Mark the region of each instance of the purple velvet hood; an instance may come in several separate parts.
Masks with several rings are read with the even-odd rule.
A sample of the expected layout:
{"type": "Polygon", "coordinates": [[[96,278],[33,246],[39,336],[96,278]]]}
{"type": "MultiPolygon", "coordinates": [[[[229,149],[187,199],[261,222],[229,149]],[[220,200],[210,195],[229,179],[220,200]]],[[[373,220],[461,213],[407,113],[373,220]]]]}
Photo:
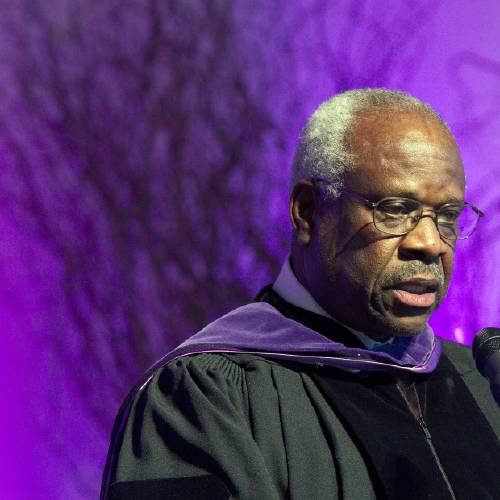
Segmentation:
{"type": "Polygon", "coordinates": [[[390,344],[372,350],[348,347],[340,343],[335,342],[303,325],[284,316],[272,306],[264,302],[257,302],[240,307],[216,320],[191,337],[157,363],[162,365],[175,358],[205,352],[248,353],[271,358],[275,358],[304,363],[321,364],[346,369],[369,371],[393,370],[420,373],[430,373],[437,365],[442,349],[441,341],[434,334],[428,325],[423,332],[413,337],[397,338],[390,344]]]}

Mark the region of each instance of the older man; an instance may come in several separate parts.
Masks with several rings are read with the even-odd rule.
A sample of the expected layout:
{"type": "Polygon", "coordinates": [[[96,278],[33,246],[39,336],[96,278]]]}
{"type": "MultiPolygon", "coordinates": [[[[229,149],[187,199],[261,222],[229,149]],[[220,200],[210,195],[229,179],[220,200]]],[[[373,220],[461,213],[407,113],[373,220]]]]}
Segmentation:
{"type": "Polygon", "coordinates": [[[405,94],[379,88],[341,93],[319,107],[304,129],[294,162],[290,212],[293,229],[291,252],[274,284],[265,288],[254,303],[241,307],[207,326],[150,370],[122,406],[115,425],[103,483],[102,498],[276,499],[500,499],[500,416],[486,382],[476,371],[468,348],[436,338],[426,321],[442,300],[450,282],[456,241],[470,235],[482,213],[464,200],[465,181],[460,153],[450,131],[432,108],[405,94]]]}

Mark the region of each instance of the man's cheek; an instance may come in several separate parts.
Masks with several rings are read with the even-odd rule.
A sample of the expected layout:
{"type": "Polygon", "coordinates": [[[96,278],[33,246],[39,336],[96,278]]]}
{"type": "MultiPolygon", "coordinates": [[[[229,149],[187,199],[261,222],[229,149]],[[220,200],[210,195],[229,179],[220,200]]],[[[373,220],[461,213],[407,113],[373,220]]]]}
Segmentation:
{"type": "Polygon", "coordinates": [[[356,301],[357,307],[361,307],[369,302],[374,290],[376,287],[376,276],[368,259],[364,258],[353,259],[346,263],[344,278],[343,283],[343,288],[348,292],[352,299],[356,301]]]}
{"type": "Polygon", "coordinates": [[[441,292],[441,300],[445,296],[448,290],[451,281],[454,265],[454,255],[452,254],[444,257],[442,261],[444,280],[443,286],[441,292]]]}

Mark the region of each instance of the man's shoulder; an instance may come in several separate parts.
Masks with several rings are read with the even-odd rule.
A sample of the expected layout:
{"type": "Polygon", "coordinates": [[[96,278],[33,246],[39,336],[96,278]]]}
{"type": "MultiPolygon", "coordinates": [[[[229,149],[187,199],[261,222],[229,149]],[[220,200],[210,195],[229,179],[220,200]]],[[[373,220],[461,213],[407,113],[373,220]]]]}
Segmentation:
{"type": "Polygon", "coordinates": [[[192,369],[205,372],[212,372],[214,371],[226,373],[230,375],[235,371],[244,370],[242,371],[253,370],[262,365],[273,365],[277,363],[272,360],[256,354],[223,352],[205,352],[201,353],[191,353],[188,355],[178,357],[171,360],[159,367],[158,371],[165,370],[175,371],[192,370],[192,369]]]}
{"type": "Polygon", "coordinates": [[[462,376],[477,370],[475,364],[470,346],[449,340],[442,339],[443,347],[443,352],[452,362],[458,372],[462,376]]]}
{"type": "Polygon", "coordinates": [[[469,390],[484,415],[500,440],[500,420],[498,411],[498,407],[493,397],[487,380],[480,373],[475,364],[470,347],[455,342],[447,341],[443,341],[443,351],[446,357],[451,360],[454,366],[469,390]]]}
{"type": "Polygon", "coordinates": [[[219,385],[239,386],[246,383],[247,373],[252,373],[253,379],[261,381],[270,377],[273,367],[278,367],[285,370],[287,364],[255,354],[219,352],[204,352],[202,353],[193,353],[175,358],[163,363],[159,363],[149,371],[147,378],[143,377],[142,383],[136,385],[136,390],[140,386],[139,393],[152,384],[161,386],[170,385],[181,388],[192,383],[200,384],[207,383],[219,385]]]}

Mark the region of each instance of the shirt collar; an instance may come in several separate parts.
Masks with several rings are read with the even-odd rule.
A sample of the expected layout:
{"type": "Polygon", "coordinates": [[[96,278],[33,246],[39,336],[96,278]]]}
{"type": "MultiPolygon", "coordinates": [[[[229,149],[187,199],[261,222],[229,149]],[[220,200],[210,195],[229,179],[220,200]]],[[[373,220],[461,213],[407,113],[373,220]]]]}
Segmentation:
{"type": "Polygon", "coordinates": [[[346,328],[362,342],[366,348],[371,350],[379,346],[392,343],[393,337],[384,342],[377,342],[366,335],[362,332],[355,330],[340,322],[327,313],[316,301],[305,287],[297,279],[290,265],[290,257],[288,256],[285,260],[278,276],[273,285],[273,290],[281,296],[285,300],[293,305],[317,314],[333,319],[346,328]]]}

